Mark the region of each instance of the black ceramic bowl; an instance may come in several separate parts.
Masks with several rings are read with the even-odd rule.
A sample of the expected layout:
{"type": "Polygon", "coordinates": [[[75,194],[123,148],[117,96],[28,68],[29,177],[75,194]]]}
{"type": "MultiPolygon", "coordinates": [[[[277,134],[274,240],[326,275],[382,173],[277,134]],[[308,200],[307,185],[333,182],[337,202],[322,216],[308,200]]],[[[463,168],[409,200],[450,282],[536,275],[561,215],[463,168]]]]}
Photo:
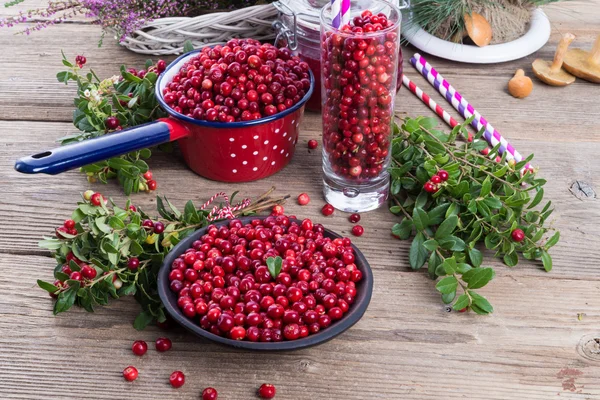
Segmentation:
{"type": "MultiPolygon", "coordinates": [[[[175,246],[165,259],[158,275],[158,288],[160,297],[168,313],[178,323],[190,331],[199,336],[224,344],[239,348],[270,351],[299,349],[323,343],[335,337],[351,327],[363,316],[370,302],[373,286],[373,277],[371,269],[364,256],[356,246],[352,245],[355,252],[355,264],[363,274],[362,280],[356,284],[357,294],[354,302],[342,319],[333,323],[328,327],[315,334],[311,334],[307,337],[291,341],[271,342],[252,342],[245,340],[238,341],[219,336],[201,328],[198,324],[184,315],[177,305],[177,295],[170,290],[170,282],[168,278],[172,262],[192,246],[193,242],[206,233],[206,227],[195,232],[175,246]]],[[[341,236],[325,228],[324,237],[340,238],[341,236]]],[[[239,219],[244,225],[254,219],[264,219],[264,217],[244,217],[239,219]]],[[[214,224],[218,226],[227,225],[229,220],[214,224]]],[[[292,220],[299,223],[302,221],[292,220]]]]}

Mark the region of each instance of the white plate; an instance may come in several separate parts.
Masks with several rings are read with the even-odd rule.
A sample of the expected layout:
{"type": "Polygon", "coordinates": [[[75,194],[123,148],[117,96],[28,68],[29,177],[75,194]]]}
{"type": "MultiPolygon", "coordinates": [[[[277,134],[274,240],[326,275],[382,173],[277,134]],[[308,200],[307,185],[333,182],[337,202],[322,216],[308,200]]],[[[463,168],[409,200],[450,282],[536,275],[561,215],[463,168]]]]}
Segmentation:
{"type": "Polygon", "coordinates": [[[551,32],[550,22],[544,12],[538,8],[533,11],[528,31],[522,36],[514,41],[482,47],[461,44],[443,40],[428,33],[418,26],[414,26],[407,22],[402,23],[402,32],[407,41],[420,50],[435,56],[459,62],[485,64],[509,61],[525,57],[540,49],[548,40],[551,32]]]}

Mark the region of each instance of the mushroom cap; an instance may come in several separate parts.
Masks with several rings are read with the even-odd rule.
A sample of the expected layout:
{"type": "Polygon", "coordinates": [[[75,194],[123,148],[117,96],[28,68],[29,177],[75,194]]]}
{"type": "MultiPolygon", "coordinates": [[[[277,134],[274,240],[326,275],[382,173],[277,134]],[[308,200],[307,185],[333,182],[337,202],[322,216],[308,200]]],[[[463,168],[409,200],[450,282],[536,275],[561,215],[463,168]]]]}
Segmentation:
{"type": "Polygon", "coordinates": [[[548,84],[552,86],[565,86],[570,84],[575,81],[575,77],[562,69],[560,69],[556,72],[552,72],[550,68],[552,63],[550,62],[539,59],[536,59],[532,64],[532,68],[534,73],[539,79],[548,84]]]}
{"type": "Polygon", "coordinates": [[[565,55],[563,61],[563,68],[577,77],[587,80],[591,82],[600,83],[600,64],[593,63],[590,59],[590,53],[581,49],[570,49],[565,55]]]}
{"type": "Polygon", "coordinates": [[[519,98],[524,98],[528,96],[532,92],[533,86],[532,80],[529,77],[522,75],[516,76],[511,79],[508,84],[508,90],[510,94],[514,97],[519,98]]]}
{"type": "Polygon", "coordinates": [[[471,15],[467,14],[464,15],[464,22],[468,35],[473,41],[477,46],[481,47],[486,46],[491,42],[492,38],[492,30],[491,26],[487,20],[481,15],[477,13],[472,13],[471,15]]]}

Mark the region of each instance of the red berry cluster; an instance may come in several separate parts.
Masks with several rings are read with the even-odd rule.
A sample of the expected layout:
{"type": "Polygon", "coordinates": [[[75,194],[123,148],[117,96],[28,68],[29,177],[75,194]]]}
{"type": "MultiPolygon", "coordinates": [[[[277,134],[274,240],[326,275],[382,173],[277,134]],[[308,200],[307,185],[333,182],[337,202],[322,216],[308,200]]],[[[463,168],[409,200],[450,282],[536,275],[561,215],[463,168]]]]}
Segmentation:
{"type": "Polygon", "coordinates": [[[209,226],[205,234],[172,263],[169,277],[171,290],[179,296],[177,302],[184,315],[197,321],[202,328],[215,334],[237,340],[272,342],[302,338],[326,328],[334,321],[341,319],[354,301],[357,293],[356,285],[362,278],[362,272],[354,265],[355,257],[349,238],[330,239],[323,236],[324,228],[308,219],[298,223],[285,216],[270,216],[263,220],[256,219],[244,226],[239,220],[231,220],[227,226],[209,226]],[[267,258],[278,256],[283,258],[280,274],[274,279],[266,265],[267,258]]]}
{"type": "Polygon", "coordinates": [[[389,158],[389,149],[392,117],[393,113],[392,104],[396,91],[396,74],[399,52],[399,29],[389,30],[395,24],[383,14],[374,15],[367,10],[353,20],[351,24],[343,27],[341,34],[329,32],[323,43],[323,52],[326,100],[323,111],[324,131],[324,146],[329,158],[333,172],[343,178],[362,180],[375,177],[385,171],[389,158]],[[343,32],[354,33],[353,37],[347,37],[343,32]],[[363,32],[369,35],[360,36],[363,32]],[[373,34],[383,30],[380,34],[373,34]]]}
{"type": "Polygon", "coordinates": [[[66,237],[61,234],[61,233],[65,233],[71,235],[75,235],[79,234],[75,226],[75,221],[71,219],[68,219],[64,221],[63,226],[57,228],[56,231],[56,236],[59,238],[63,239],[66,237]]]}
{"type": "Polygon", "coordinates": [[[76,65],[80,68],[81,68],[86,64],[87,60],[85,56],[81,55],[77,55],[75,59],[76,65]]]}
{"type": "Polygon", "coordinates": [[[145,180],[146,180],[146,184],[148,188],[148,191],[153,191],[157,189],[157,183],[154,179],[153,181],[153,175],[151,171],[149,170],[142,175],[145,180]]]}
{"type": "Polygon", "coordinates": [[[423,187],[426,192],[430,193],[434,193],[438,191],[442,183],[448,180],[449,176],[448,172],[444,170],[439,170],[436,174],[431,177],[430,180],[425,183],[423,187]]]}
{"type": "Polygon", "coordinates": [[[176,111],[194,119],[221,122],[249,121],[276,114],[290,108],[301,100],[310,87],[309,65],[291,53],[286,47],[278,49],[270,44],[264,44],[252,39],[231,39],[225,46],[206,47],[196,56],[189,59],[163,90],[163,100],[176,111]]]}
{"type": "MultiPolygon", "coordinates": [[[[66,262],[61,267],[60,271],[68,276],[66,279],[54,281],[54,286],[58,287],[59,289],[68,287],[67,279],[80,281],[82,287],[88,284],[92,280],[96,278],[98,272],[94,266],[86,264],[86,263],[80,260],[70,251],[66,256],[66,262]],[[71,264],[71,260],[78,266],[78,270],[73,270],[71,264]]],[[[56,299],[57,294],[51,292],[50,296],[56,299]]]]}
{"type": "Polygon", "coordinates": [[[516,229],[512,231],[511,234],[512,239],[516,242],[522,242],[525,238],[525,234],[523,230],[521,229],[516,229]]]}

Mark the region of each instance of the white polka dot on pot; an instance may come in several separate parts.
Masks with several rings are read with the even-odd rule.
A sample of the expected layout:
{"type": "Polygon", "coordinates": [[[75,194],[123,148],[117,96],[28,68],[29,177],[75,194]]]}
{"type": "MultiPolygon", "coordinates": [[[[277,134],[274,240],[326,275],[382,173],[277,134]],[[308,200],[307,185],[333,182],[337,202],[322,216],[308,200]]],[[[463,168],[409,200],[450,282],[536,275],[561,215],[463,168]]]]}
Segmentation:
{"type": "Polygon", "coordinates": [[[263,144],[265,145],[269,144],[269,140],[265,140],[263,144]]]}
{"type": "Polygon", "coordinates": [[[287,132],[284,132],[283,137],[287,136],[287,132]]]}
{"type": "Polygon", "coordinates": [[[257,136],[256,134],[253,138],[254,140],[255,138],[255,140],[259,138],[258,134],[257,136]]]}
{"type": "Polygon", "coordinates": [[[248,163],[248,161],[243,161],[242,163],[243,165],[247,165],[248,163]]]}
{"type": "Polygon", "coordinates": [[[258,167],[254,167],[253,170],[253,171],[257,171],[258,169],[258,167]]]}
{"type": "Polygon", "coordinates": [[[231,156],[233,158],[237,157],[236,156],[236,154],[232,153],[231,156]]]}
{"type": "Polygon", "coordinates": [[[263,156],[263,161],[267,161],[268,157],[266,155],[264,158],[263,156]]]}
{"type": "Polygon", "coordinates": [[[238,172],[236,171],[238,170],[234,169],[232,171],[234,174],[238,172]]]}
{"type": "Polygon", "coordinates": [[[255,155],[258,155],[259,152],[258,151],[254,151],[253,154],[253,155],[257,156],[255,155]]]}
{"type": "Polygon", "coordinates": [[[229,139],[230,142],[234,142],[236,140],[232,137],[230,138],[229,139]]]}
{"type": "Polygon", "coordinates": [[[272,160],[271,165],[275,165],[276,163],[277,162],[273,161],[272,160]]]}
{"type": "Polygon", "coordinates": [[[275,145],[273,146],[273,150],[275,150],[279,147],[276,145],[275,145]]]}
{"type": "Polygon", "coordinates": [[[276,133],[276,134],[280,132],[280,129],[278,128],[276,129],[275,130],[274,132],[276,133]]]}
{"type": "Polygon", "coordinates": [[[242,145],[241,147],[242,149],[246,149],[247,147],[247,145],[242,145]]]}

